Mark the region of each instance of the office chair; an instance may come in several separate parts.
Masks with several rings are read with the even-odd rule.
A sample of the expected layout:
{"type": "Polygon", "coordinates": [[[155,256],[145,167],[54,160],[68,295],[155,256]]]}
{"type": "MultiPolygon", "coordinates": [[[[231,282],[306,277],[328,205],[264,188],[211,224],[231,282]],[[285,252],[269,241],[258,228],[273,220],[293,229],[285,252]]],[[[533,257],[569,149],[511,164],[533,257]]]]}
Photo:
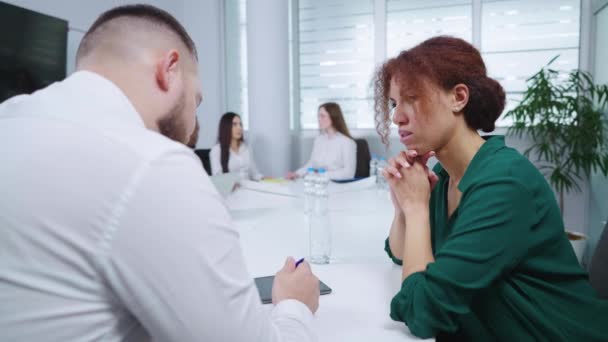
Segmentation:
{"type": "Polygon", "coordinates": [[[201,161],[204,168],[208,175],[211,175],[211,170],[209,154],[210,153],[210,149],[197,149],[194,151],[201,161]]]}
{"type": "Polygon", "coordinates": [[[370,172],[369,165],[371,158],[370,149],[369,151],[369,146],[366,140],[362,138],[358,139],[354,139],[357,147],[356,158],[356,169],[354,178],[357,179],[368,177],[370,176],[370,172]]]}

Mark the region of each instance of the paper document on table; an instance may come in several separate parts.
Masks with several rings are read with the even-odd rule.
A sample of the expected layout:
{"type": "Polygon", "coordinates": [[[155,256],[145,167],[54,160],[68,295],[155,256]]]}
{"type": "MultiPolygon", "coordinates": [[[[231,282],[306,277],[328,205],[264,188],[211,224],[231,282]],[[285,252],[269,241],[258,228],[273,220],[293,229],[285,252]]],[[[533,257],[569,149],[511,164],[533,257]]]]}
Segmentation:
{"type": "Polygon", "coordinates": [[[221,174],[210,176],[212,182],[220,194],[225,197],[233,191],[235,187],[239,180],[239,173],[225,173],[221,174]]]}
{"type": "Polygon", "coordinates": [[[277,184],[286,185],[290,183],[290,181],[283,178],[265,178],[260,181],[263,183],[272,183],[277,184]]]}
{"type": "Polygon", "coordinates": [[[293,182],[284,182],[286,183],[278,182],[257,182],[245,180],[240,183],[243,188],[255,191],[287,196],[297,196],[297,194],[294,190],[292,186],[289,185],[293,182]]]}

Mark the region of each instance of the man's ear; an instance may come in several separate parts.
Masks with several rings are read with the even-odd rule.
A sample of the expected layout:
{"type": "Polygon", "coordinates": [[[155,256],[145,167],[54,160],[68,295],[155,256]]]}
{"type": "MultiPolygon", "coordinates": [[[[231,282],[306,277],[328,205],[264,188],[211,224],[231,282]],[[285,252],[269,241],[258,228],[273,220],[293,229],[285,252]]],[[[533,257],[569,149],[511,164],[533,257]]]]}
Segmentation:
{"type": "Polygon", "coordinates": [[[461,83],[454,86],[452,90],[453,97],[452,100],[452,110],[454,113],[461,112],[464,108],[468,102],[469,98],[469,91],[468,87],[464,84],[461,83]]]}
{"type": "Polygon", "coordinates": [[[180,55],[178,51],[174,50],[171,50],[166,53],[157,61],[155,74],[157,83],[159,87],[162,91],[169,91],[173,81],[176,79],[179,69],[180,55]]]}

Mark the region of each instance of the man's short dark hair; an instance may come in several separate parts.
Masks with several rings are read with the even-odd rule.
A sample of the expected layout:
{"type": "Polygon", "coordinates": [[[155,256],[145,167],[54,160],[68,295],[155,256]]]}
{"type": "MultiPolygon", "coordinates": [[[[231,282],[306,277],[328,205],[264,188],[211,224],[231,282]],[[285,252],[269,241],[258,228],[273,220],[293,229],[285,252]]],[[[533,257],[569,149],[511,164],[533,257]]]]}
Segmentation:
{"type": "Polygon", "coordinates": [[[86,55],[94,46],[94,40],[92,38],[97,30],[106,23],[117,18],[130,17],[144,20],[160,26],[176,34],[185,45],[194,58],[197,59],[197,52],[195,44],[185,29],[176,18],[167,12],[154,6],[143,4],[135,4],[133,5],[126,5],[113,8],[100,15],[92,25],[84,36],[80,44],[77,54],[77,60],[81,57],[86,55]]]}

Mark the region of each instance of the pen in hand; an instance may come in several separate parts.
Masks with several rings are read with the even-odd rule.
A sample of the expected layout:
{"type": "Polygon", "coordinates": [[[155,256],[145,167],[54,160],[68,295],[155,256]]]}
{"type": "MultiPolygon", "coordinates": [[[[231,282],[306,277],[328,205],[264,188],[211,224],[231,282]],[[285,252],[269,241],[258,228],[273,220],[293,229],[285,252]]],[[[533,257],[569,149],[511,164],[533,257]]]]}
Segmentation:
{"type": "Polygon", "coordinates": [[[306,258],[303,258],[299,259],[295,264],[296,269],[304,260],[306,258]]]}

